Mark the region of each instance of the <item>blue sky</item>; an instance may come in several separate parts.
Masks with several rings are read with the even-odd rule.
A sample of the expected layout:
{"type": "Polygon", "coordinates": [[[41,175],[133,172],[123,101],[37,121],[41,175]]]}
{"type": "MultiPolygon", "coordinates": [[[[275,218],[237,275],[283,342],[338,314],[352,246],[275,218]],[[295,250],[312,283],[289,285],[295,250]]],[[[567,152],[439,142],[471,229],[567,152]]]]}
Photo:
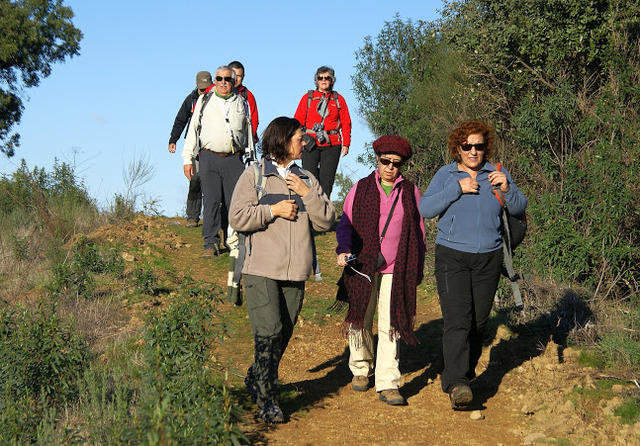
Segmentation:
{"type": "Polygon", "coordinates": [[[0,173],[12,173],[24,157],[30,167],[51,167],[55,158],[73,164],[92,196],[104,207],[112,203],[114,194],[124,192],[123,169],[135,158],[147,158],[154,167],[154,178],[143,187],[144,196],[158,200],[160,211],[166,216],[184,215],[188,183],[182,172],[182,138],[174,155],[167,151],[169,135],[176,112],[187,94],[194,88],[196,71],[214,69],[237,58],[244,64],[246,72],[244,83],[255,95],[260,115],[260,134],[276,116],[292,116],[302,95],[312,88],[315,69],[321,65],[331,65],[336,71],[336,90],[345,97],[353,122],[351,152],[341,161],[338,169],[353,175],[355,180],[367,174],[368,169],[356,163],[357,156],[373,138],[358,111],[351,84],[356,50],[362,46],[366,35],[377,36],[385,21],[391,21],[397,12],[402,19],[434,20],[442,6],[441,0],[412,0],[392,2],[354,0],[310,2],[278,1],[244,1],[236,11],[233,2],[118,0],[106,2],[66,0],[76,15],[73,22],[84,34],[79,55],[53,67],[53,73],[37,87],[25,90],[25,110],[18,131],[21,135],[21,145],[12,159],[0,155],[0,173]]]}

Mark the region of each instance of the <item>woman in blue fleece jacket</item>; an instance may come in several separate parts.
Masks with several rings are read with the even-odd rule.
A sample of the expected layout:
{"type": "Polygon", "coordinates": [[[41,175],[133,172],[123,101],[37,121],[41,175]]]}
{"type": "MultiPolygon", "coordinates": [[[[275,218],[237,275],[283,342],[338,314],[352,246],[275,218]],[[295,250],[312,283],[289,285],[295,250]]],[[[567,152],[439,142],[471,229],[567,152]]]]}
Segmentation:
{"type": "Polygon", "coordinates": [[[455,160],[437,171],[420,201],[419,208],[423,217],[430,218],[438,217],[435,257],[435,271],[440,302],[444,323],[443,341],[444,369],[442,375],[442,390],[449,394],[452,407],[456,409],[467,406],[474,398],[469,384],[476,376],[475,369],[482,351],[483,332],[490,313],[502,268],[502,237],[501,206],[493,191],[494,187],[499,188],[504,195],[507,208],[512,215],[523,215],[527,201],[506,170],[498,171],[488,160],[494,154],[495,132],[491,126],[481,121],[470,121],[464,123],[450,133],[448,140],[449,155],[455,160]]]}

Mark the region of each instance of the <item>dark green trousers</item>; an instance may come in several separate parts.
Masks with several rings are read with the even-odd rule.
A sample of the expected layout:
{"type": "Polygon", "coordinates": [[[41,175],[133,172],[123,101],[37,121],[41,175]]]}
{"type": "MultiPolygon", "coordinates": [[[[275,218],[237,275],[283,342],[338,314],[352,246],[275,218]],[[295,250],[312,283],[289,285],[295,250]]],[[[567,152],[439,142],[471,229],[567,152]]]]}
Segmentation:
{"type": "Polygon", "coordinates": [[[279,281],[260,276],[243,274],[246,303],[254,339],[254,361],[247,373],[247,378],[257,390],[257,403],[260,408],[268,401],[277,402],[279,393],[278,386],[278,371],[279,363],[291,338],[296,321],[302,305],[304,294],[304,281],[279,281]]]}

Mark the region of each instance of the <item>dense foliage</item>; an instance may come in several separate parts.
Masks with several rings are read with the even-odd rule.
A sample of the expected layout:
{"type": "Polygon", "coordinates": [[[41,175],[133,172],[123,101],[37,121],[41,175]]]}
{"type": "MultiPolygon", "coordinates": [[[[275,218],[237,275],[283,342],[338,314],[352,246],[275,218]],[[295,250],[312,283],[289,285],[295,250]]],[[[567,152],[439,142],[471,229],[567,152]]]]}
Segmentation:
{"type": "Polygon", "coordinates": [[[522,253],[528,267],[542,276],[585,284],[597,295],[623,297],[637,294],[640,289],[640,165],[639,81],[640,75],[640,2],[629,0],[524,0],[471,0],[446,2],[441,19],[432,23],[403,21],[398,18],[386,24],[375,41],[369,37],[358,53],[354,86],[364,116],[375,135],[395,132],[409,139],[417,153],[406,172],[424,191],[432,175],[446,160],[444,150],[447,132],[465,119],[478,118],[492,121],[500,134],[498,159],[504,163],[529,199],[528,215],[531,229],[522,253]]]}
{"type": "Polygon", "coordinates": [[[41,79],[51,75],[52,64],[62,61],[79,53],[79,43],[83,35],[71,22],[73,15],[71,8],[62,5],[62,0],[0,0],[0,79],[0,151],[9,156],[13,156],[15,148],[19,145],[19,135],[12,132],[12,128],[20,121],[24,107],[20,91],[25,87],[37,86],[41,79]]]}

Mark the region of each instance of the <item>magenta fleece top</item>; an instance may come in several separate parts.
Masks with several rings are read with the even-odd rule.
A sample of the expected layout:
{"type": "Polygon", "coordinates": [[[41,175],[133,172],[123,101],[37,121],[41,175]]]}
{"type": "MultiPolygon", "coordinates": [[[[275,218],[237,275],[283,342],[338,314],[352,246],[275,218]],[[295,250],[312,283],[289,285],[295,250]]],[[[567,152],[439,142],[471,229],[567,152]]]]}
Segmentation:
{"type": "MultiPolygon", "coordinates": [[[[402,200],[400,196],[395,208],[388,228],[385,237],[382,242],[381,249],[383,255],[387,261],[387,265],[382,267],[378,272],[383,273],[393,273],[402,227],[402,223],[404,212],[402,200]]],[[[351,223],[353,204],[358,183],[356,183],[349,192],[346,197],[343,206],[343,214],[336,229],[336,234],[338,245],[336,249],[336,254],[351,253],[352,237],[353,227],[351,223]]],[[[387,196],[381,186],[379,174],[376,169],[375,175],[380,201],[379,232],[381,234],[396,196],[399,192],[398,184],[405,179],[401,175],[396,179],[391,193],[387,196]]],[[[417,209],[421,197],[421,193],[416,186],[414,191],[417,209]]],[[[424,220],[420,218],[420,225],[423,241],[425,237],[424,220]]]]}

